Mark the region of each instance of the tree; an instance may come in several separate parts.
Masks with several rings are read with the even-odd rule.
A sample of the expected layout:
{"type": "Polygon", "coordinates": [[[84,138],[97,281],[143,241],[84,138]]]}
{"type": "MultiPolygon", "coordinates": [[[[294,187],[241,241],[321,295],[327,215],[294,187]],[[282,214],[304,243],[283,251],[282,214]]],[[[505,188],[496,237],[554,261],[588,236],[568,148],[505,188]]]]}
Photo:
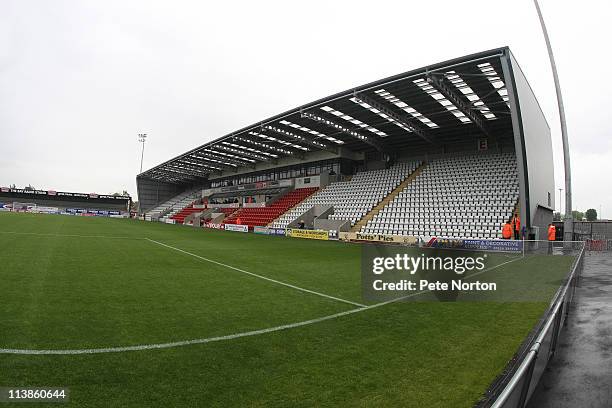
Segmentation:
{"type": "Polygon", "coordinates": [[[111,195],[115,197],[122,196],[129,196],[129,192],[128,194],[127,190],[123,190],[122,193],[116,192],[111,195]]]}
{"type": "Polygon", "coordinates": [[[582,221],[584,218],[584,213],[580,211],[576,210],[573,210],[572,213],[573,219],[578,221],[582,221]]]}
{"type": "Polygon", "coordinates": [[[597,212],[596,210],[591,208],[586,211],[586,217],[587,221],[593,221],[597,220],[597,212]]]}

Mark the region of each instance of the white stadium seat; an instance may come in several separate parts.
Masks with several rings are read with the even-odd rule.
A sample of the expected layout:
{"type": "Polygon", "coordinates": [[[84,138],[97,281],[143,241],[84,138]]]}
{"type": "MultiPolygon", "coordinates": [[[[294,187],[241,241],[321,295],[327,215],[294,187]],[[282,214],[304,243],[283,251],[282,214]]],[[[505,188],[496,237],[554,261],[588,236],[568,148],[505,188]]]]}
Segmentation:
{"type": "Polygon", "coordinates": [[[365,233],[395,234],[399,235],[474,238],[500,238],[502,224],[511,217],[519,199],[519,186],[516,159],[513,154],[484,154],[446,158],[431,161],[414,180],[360,230],[365,233]]]}
{"type": "Polygon", "coordinates": [[[156,219],[160,214],[164,215],[159,220],[163,222],[192,203],[202,195],[202,188],[197,188],[182,193],[172,198],[149,211],[145,215],[146,218],[150,220],[151,218],[156,219]]]}
{"type": "Polygon", "coordinates": [[[271,226],[278,228],[284,228],[290,223],[298,218],[315,205],[333,205],[335,214],[330,215],[328,219],[343,220],[350,220],[352,226],[376,206],[384,198],[388,195],[419,166],[420,162],[396,163],[387,169],[358,172],[348,181],[338,182],[333,183],[316,193],[274,221],[271,226]]]}

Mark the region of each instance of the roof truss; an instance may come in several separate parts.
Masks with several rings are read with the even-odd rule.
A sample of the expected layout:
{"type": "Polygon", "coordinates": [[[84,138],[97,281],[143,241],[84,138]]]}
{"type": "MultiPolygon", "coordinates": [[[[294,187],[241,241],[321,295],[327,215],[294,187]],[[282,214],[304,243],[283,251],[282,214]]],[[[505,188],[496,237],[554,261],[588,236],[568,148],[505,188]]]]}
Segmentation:
{"type": "Polygon", "coordinates": [[[490,133],[485,123],[485,119],[482,115],[481,112],[473,108],[469,102],[468,102],[453,89],[453,85],[449,83],[448,79],[442,74],[428,72],[426,75],[426,81],[450,101],[482,131],[485,135],[490,136],[490,133]]]}
{"type": "MultiPolygon", "coordinates": [[[[282,147],[279,147],[272,145],[273,141],[264,142],[262,138],[262,141],[257,141],[246,138],[241,136],[237,136],[233,138],[234,141],[239,142],[245,145],[250,146],[269,152],[280,155],[304,157],[303,153],[292,146],[288,146],[284,144],[281,144],[282,147]]],[[[280,141],[276,143],[280,143],[280,141]]]]}
{"type": "Polygon", "coordinates": [[[212,151],[207,150],[205,151],[198,151],[192,155],[202,161],[210,163],[216,166],[221,166],[227,168],[234,168],[239,167],[245,164],[245,162],[233,159],[229,157],[220,154],[216,154],[212,151]]]}
{"type": "Polygon", "coordinates": [[[242,148],[242,146],[222,142],[221,144],[215,145],[215,149],[217,149],[231,154],[235,157],[239,159],[248,161],[252,163],[270,161],[272,158],[252,152],[242,148]]]}
{"type": "Polygon", "coordinates": [[[327,150],[337,154],[337,149],[326,144],[310,138],[305,135],[299,130],[294,129],[288,130],[281,126],[265,125],[263,128],[267,130],[293,140],[298,143],[306,145],[317,150],[327,150]]]}
{"type": "Polygon", "coordinates": [[[305,159],[309,152],[326,150],[339,157],[359,157],[350,153],[370,153],[376,151],[391,155],[397,151],[412,149],[427,149],[430,144],[442,145],[463,140],[469,135],[505,136],[511,125],[511,115],[505,77],[506,73],[501,69],[503,60],[511,55],[507,48],[499,48],[414,70],[338,93],[283,113],[207,143],[144,172],[139,176],[180,183],[200,179],[213,173],[236,171],[241,168],[256,168],[256,164],[264,162],[277,163],[279,158],[290,157],[305,159]]]}
{"type": "Polygon", "coordinates": [[[415,125],[411,119],[404,115],[398,115],[393,111],[364,93],[358,93],[354,92],[354,97],[356,100],[373,108],[388,117],[389,122],[396,122],[401,125],[406,129],[409,130],[424,140],[431,144],[434,143],[426,131],[415,125]]]}
{"type": "Polygon", "coordinates": [[[324,125],[334,129],[354,138],[373,147],[378,151],[383,152],[386,150],[382,144],[373,137],[367,136],[360,131],[339,123],[337,121],[329,119],[321,115],[311,112],[303,111],[301,113],[301,117],[324,125]]]}

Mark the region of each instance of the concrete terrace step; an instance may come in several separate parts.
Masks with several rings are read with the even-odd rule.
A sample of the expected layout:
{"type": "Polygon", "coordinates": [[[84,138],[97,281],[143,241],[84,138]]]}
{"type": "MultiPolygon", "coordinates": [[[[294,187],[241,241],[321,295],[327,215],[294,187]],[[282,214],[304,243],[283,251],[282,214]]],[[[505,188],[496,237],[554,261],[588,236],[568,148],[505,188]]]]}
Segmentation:
{"type": "Polygon", "coordinates": [[[368,213],[352,227],[351,232],[359,232],[363,226],[367,225],[368,221],[372,219],[404,189],[410,183],[417,177],[426,166],[426,163],[423,163],[405,179],[388,195],[377,205],[368,213]]]}

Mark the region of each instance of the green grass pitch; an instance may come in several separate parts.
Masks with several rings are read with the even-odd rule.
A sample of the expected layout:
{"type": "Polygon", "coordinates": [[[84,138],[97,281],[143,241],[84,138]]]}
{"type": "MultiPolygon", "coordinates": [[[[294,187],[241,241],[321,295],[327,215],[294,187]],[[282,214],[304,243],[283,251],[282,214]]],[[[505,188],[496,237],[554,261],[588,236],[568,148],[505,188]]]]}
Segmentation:
{"type": "MultiPolygon", "coordinates": [[[[237,233],[119,219],[0,213],[0,349],[79,350],[169,343],[231,335],[307,321],[359,308],[350,302],[361,304],[360,246],[356,244],[316,241],[237,233]],[[260,277],[282,282],[318,293],[302,291],[260,277]],[[154,243],[150,239],[190,253],[200,258],[154,243]],[[348,301],[344,302],[316,294],[320,293],[348,301]]],[[[506,364],[546,308],[547,301],[529,302],[398,302],[287,329],[212,342],[157,349],[91,354],[60,355],[0,354],[0,386],[69,386],[71,406],[101,407],[244,406],[266,407],[351,406],[471,407],[506,364]]],[[[529,276],[546,270],[554,283],[567,274],[573,258],[557,256],[544,260],[535,256],[500,266],[497,270],[529,276]]]]}

